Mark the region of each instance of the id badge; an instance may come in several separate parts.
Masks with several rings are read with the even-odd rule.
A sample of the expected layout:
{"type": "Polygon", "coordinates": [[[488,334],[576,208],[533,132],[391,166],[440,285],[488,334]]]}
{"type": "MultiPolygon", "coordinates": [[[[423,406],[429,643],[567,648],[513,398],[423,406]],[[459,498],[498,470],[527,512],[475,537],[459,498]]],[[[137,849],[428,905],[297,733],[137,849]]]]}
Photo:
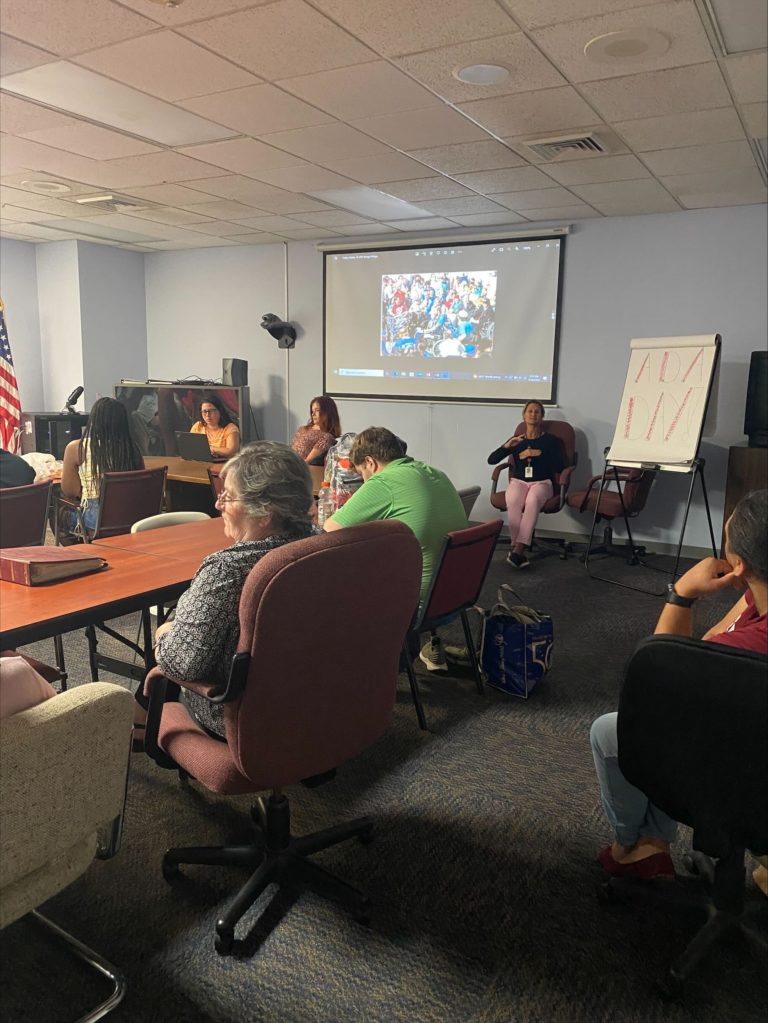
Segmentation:
{"type": "Polygon", "coordinates": [[[524,476],[527,481],[533,479],[533,466],[527,465],[524,470],[524,476]]]}

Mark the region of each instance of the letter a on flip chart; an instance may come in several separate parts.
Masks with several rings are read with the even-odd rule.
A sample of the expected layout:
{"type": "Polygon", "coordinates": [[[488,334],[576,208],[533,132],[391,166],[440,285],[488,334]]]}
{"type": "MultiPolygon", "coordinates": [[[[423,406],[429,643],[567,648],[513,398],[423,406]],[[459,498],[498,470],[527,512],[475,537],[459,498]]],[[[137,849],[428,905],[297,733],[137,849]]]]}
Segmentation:
{"type": "Polygon", "coordinates": [[[630,344],[630,358],[614,436],[609,455],[610,462],[649,463],[678,466],[689,464],[696,458],[720,349],[720,335],[705,335],[633,339],[630,344]]]}

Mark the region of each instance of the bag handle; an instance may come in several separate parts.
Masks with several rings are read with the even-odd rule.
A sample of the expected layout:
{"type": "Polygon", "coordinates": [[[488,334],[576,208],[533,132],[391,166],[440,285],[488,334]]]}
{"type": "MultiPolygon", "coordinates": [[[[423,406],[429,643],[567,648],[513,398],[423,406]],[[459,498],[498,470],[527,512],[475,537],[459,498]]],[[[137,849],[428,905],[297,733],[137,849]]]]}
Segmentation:
{"type": "Polygon", "coordinates": [[[517,592],[507,583],[502,583],[497,590],[497,603],[507,605],[503,595],[504,591],[511,593],[521,605],[525,603],[517,592]]]}

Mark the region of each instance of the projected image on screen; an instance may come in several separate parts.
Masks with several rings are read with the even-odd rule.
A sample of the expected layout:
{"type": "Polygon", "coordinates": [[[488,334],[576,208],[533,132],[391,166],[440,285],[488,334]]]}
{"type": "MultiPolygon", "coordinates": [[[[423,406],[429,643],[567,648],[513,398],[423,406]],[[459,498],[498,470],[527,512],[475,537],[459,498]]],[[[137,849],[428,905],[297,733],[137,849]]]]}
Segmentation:
{"type": "Polygon", "coordinates": [[[381,355],[397,357],[448,358],[475,358],[493,353],[497,271],[460,271],[438,273],[383,275],[381,281],[381,355]]]}

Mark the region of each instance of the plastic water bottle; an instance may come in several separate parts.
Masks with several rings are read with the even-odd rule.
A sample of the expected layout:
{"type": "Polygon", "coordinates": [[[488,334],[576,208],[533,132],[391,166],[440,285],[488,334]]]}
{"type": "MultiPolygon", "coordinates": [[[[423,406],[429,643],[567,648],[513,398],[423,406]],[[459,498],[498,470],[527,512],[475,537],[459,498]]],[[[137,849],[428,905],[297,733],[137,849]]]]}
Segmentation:
{"type": "Polygon", "coordinates": [[[318,495],[317,510],[317,522],[320,527],[324,526],[325,521],[332,516],[335,510],[333,496],[330,486],[330,482],[324,481],[318,495]]]}

